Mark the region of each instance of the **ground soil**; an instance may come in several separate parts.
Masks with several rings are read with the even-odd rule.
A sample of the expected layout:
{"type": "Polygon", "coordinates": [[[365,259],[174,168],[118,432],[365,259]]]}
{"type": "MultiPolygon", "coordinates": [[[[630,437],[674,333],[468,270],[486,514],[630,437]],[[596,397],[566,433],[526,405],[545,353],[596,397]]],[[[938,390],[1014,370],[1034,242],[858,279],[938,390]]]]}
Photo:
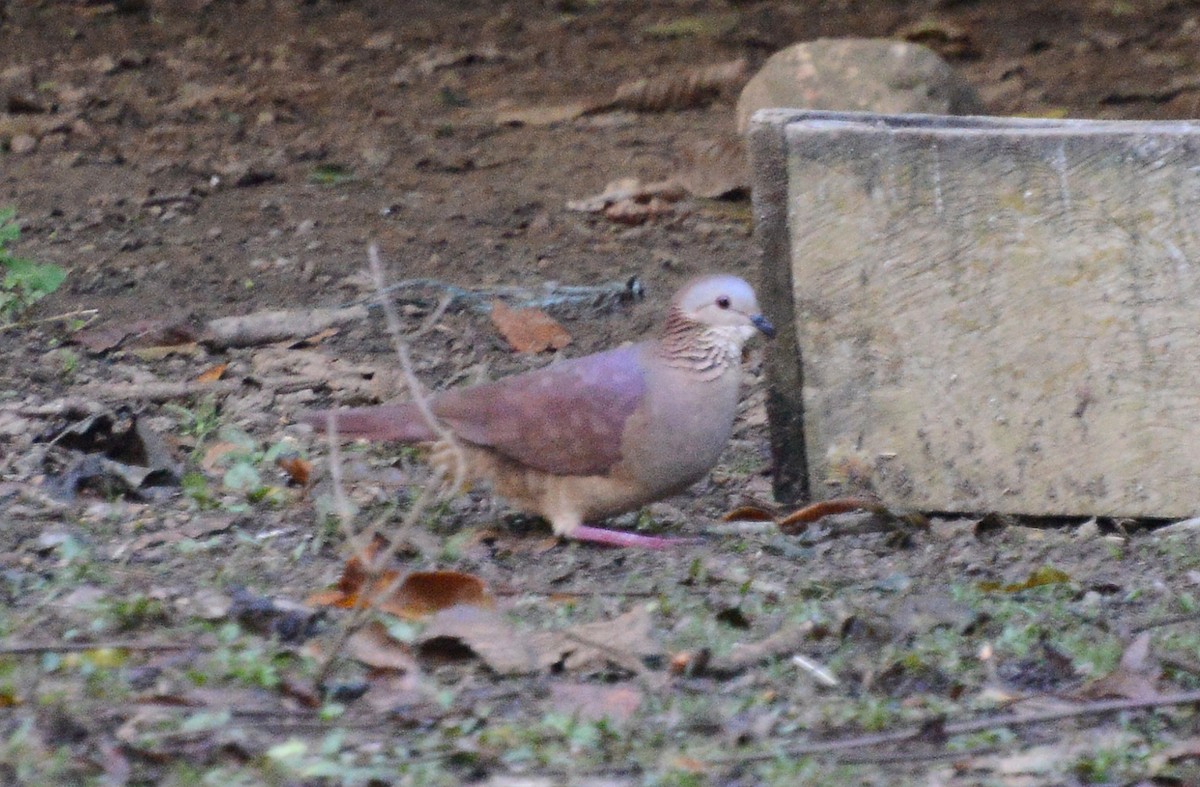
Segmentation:
{"type": "MultiPolygon", "coordinates": [[[[378,242],[391,281],[428,277],[464,287],[596,285],[638,277],[648,292],[644,303],[612,309],[554,311],[573,337],[564,354],[578,355],[649,331],[672,289],[696,273],[724,270],[755,278],[758,260],[748,199],[685,201],[669,215],[633,227],[565,207],[623,176],[658,181],[676,170],[682,149],[732,132],[734,91],[701,108],[651,113],[609,112],[544,127],[497,124],[502,111],[604,98],[629,79],[745,57],[752,70],[782,45],[823,36],[919,37],[941,51],[979,92],[989,114],[1085,118],[1192,118],[1200,116],[1200,2],[1096,0],[756,2],[705,0],[489,2],[214,0],[108,4],[10,1],[0,31],[0,72],[28,93],[29,105],[2,121],[36,132],[34,149],[0,152],[0,205],[17,209],[18,255],[68,269],[64,286],[25,315],[30,320],[95,309],[95,324],[126,324],[143,318],[202,319],[274,309],[341,305],[363,300],[367,244],[378,242]],[[705,19],[699,28],[671,28],[670,22],[705,19]]],[[[491,552],[475,543],[458,565],[502,588],[593,590],[618,580],[630,594],[658,595],[658,585],[703,564],[737,585],[748,576],[820,596],[832,587],[876,585],[902,573],[931,588],[952,551],[904,553],[878,535],[793,554],[778,548],[731,569],[745,551],[722,538],[679,555],[634,555],[579,547],[491,552]]],[[[152,552],[120,566],[114,587],[151,589],[172,602],[233,578],[261,593],[299,600],[334,579],[345,556],[338,535],[294,560],[317,526],[314,494],[269,511],[253,510],[239,527],[272,545],[252,554],[217,546],[222,571],[183,553],[152,552]]],[[[260,349],[153,357],[71,348],[67,324],[50,320],[0,331],[0,397],[32,406],[118,382],[187,381],[216,363],[229,362],[231,376],[253,373],[260,349]]],[[[732,447],[712,477],[653,513],[661,523],[688,530],[740,504],[771,502],[760,371],[762,348],[749,356],[746,401],[732,447]]],[[[39,533],[63,526],[101,551],[191,519],[184,502],[97,501],[85,495],[53,516],[10,517],[1,539],[13,566],[41,565],[39,533]],[[110,532],[93,528],[123,518],[110,532]]],[[[482,313],[453,310],[413,342],[418,372],[434,388],[547,363],[552,357],[515,355],[482,313]]],[[[313,438],[289,425],[303,407],[393,395],[382,384],[369,394],[335,385],[227,401],[224,416],[267,445],[286,437],[308,449],[313,438]]],[[[348,327],[316,347],[319,357],[367,364],[383,378],[395,369],[388,338],[375,321],[348,327]]],[[[1045,557],[1020,539],[959,556],[962,571],[1009,581],[1028,575],[1045,557]]],[[[485,495],[475,494],[451,508],[440,534],[501,526],[485,495]]],[[[7,632],[22,638],[78,624],[69,614],[39,619],[36,604],[7,632]]],[[[0,436],[8,483],[33,484],[37,473],[16,461],[29,442],[0,436]]],[[[127,402],[169,433],[177,416],[132,397],[127,402]]],[[[1110,585],[1142,584],[1141,561],[1117,568],[1110,585]]],[[[627,595],[588,608],[597,616],[619,612],[627,595]]],[[[405,313],[414,328],[428,315],[431,303],[415,303],[405,313]]],[[[373,488],[359,502],[388,496],[373,488]]]]}

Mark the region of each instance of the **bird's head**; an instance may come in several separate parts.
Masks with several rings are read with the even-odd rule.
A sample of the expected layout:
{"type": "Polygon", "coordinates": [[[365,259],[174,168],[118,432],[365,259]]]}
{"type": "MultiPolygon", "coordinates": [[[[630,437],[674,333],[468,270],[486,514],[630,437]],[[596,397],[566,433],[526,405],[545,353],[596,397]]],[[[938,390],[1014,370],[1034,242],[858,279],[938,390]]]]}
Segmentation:
{"type": "Polygon", "coordinates": [[[772,338],[776,330],[760,312],[755,293],[751,285],[741,278],[730,274],[715,274],[694,279],[682,288],[675,296],[673,305],[684,318],[736,339],[743,343],[758,331],[772,338]]]}

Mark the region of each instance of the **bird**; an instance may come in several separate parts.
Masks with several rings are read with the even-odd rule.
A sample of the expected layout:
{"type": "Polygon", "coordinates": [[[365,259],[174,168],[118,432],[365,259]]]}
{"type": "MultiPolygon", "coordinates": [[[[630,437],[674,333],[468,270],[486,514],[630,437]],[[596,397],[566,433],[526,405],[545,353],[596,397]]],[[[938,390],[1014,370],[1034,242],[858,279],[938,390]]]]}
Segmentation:
{"type": "Polygon", "coordinates": [[[452,477],[454,456],[460,457],[468,480],[489,482],[493,492],[516,508],[545,518],[558,537],[613,546],[659,549],[695,541],[607,529],[585,524],[637,509],[685,490],[712,470],[730,437],[737,408],[744,344],[757,333],[773,338],[775,330],[760,310],[753,287],[733,274],[712,274],[692,279],[676,292],[656,336],[474,386],[447,389],[429,395],[427,404],[443,429],[435,432],[414,401],[305,413],[299,419],[321,432],[333,425],[339,438],[434,444],[429,461],[452,477]],[[448,432],[454,445],[445,445],[448,432]]]}

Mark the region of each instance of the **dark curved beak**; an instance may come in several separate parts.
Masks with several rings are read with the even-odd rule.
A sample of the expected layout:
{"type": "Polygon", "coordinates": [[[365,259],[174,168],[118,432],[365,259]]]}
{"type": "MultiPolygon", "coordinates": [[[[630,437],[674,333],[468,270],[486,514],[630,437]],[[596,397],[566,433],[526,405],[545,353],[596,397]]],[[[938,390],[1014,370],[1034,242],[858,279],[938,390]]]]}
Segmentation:
{"type": "Polygon", "coordinates": [[[767,318],[760,314],[751,317],[752,324],[768,338],[774,338],[776,334],[776,330],[767,318]]]}

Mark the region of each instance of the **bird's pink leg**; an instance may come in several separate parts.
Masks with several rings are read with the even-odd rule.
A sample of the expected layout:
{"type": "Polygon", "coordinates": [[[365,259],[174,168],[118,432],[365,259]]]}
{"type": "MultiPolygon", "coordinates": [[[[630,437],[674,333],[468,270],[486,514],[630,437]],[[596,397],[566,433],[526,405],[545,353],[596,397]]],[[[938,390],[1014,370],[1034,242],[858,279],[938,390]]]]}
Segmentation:
{"type": "Polygon", "coordinates": [[[704,543],[704,538],[683,538],[650,536],[627,532],[580,525],[573,530],[568,537],[577,540],[618,547],[637,547],[649,549],[664,549],[693,544],[704,543]]]}

